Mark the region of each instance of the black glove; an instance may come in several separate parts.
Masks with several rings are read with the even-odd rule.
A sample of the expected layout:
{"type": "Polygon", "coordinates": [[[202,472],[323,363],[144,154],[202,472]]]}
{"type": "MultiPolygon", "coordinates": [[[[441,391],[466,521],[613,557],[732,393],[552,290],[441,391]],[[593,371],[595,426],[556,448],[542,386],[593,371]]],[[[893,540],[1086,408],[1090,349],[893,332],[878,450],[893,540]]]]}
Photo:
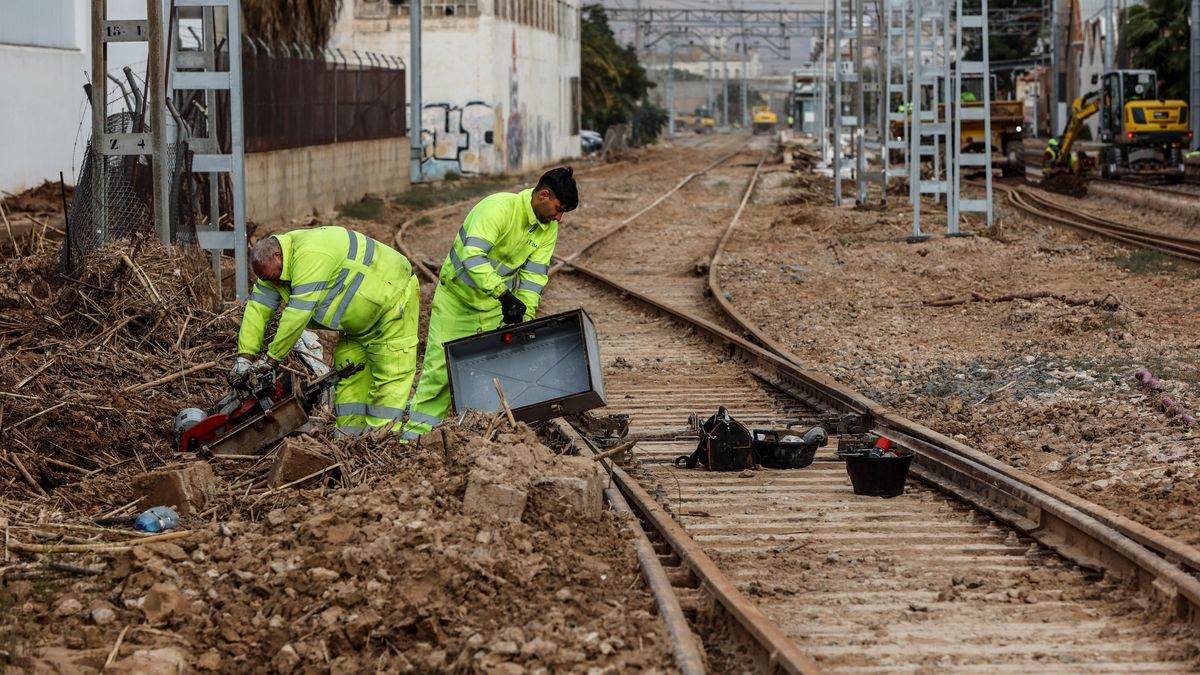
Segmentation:
{"type": "Polygon", "coordinates": [[[523,322],[526,311],[526,305],[520,300],[510,291],[506,291],[499,298],[503,312],[503,320],[504,324],[517,324],[523,322]]]}

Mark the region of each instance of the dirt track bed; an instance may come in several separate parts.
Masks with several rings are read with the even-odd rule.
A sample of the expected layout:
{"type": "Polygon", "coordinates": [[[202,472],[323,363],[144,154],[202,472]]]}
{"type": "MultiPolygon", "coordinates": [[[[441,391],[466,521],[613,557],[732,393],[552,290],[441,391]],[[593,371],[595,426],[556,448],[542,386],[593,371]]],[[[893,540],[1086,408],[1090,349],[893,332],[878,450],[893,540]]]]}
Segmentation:
{"type": "MultiPolygon", "coordinates": [[[[170,426],[179,407],[210,404],[225,388],[223,372],[233,354],[239,312],[218,312],[204,304],[206,257],[169,255],[145,243],[127,262],[114,250],[59,289],[51,285],[54,253],[3,264],[5,291],[0,298],[0,475],[0,525],[5,537],[4,563],[0,563],[0,670],[7,672],[95,672],[111,659],[110,672],[218,671],[283,672],[673,672],[670,646],[649,594],[643,589],[622,524],[607,512],[578,505],[579,459],[573,470],[526,430],[511,430],[502,422],[495,442],[482,440],[488,421],[469,422],[448,448],[402,446],[393,439],[333,445],[327,436],[330,415],[323,416],[323,432],[286,443],[339,464],[321,477],[281,485],[267,474],[274,460],[213,460],[203,503],[182,514],[179,538],[138,545],[138,534],[125,528],[97,527],[89,519],[104,513],[138,513],[136,477],[146,471],[198,466],[197,460],[175,455],[170,426]],[[493,522],[488,500],[467,495],[476,478],[528,494],[524,509],[508,521],[493,522]],[[561,476],[563,484],[540,481],[547,476],[561,476]],[[199,365],[185,377],[169,377],[199,365]]],[[[368,232],[388,243],[397,223],[339,217],[306,223],[339,222],[368,232]]]]}
{"type": "MultiPolygon", "coordinates": [[[[1190,543],[1200,543],[1196,475],[1200,460],[1200,436],[1161,408],[1163,392],[1189,412],[1200,407],[1197,360],[1200,355],[1196,297],[1200,281],[1194,269],[1145,251],[1132,251],[1027,220],[998,201],[996,230],[969,239],[935,239],[916,245],[902,242],[911,225],[911,212],[899,198],[889,210],[832,208],[823,197],[785,203],[796,194],[830,194],[830,184],[813,176],[796,174],[764,183],[732,241],[720,275],[735,304],[814,368],[827,372],[911,417],[1068,489],[1190,543]],[[1076,305],[1053,298],[988,302],[971,300],[972,292],[989,297],[1050,291],[1071,300],[1108,299],[1103,306],[1076,305]],[[1161,382],[1164,392],[1145,390],[1132,378],[1137,367],[1147,367],[1161,382]],[[931,299],[948,305],[926,306],[931,299]]],[[[1121,219],[1138,208],[1128,202],[1121,208],[1107,203],[1107,217],[1121,219]]]]}

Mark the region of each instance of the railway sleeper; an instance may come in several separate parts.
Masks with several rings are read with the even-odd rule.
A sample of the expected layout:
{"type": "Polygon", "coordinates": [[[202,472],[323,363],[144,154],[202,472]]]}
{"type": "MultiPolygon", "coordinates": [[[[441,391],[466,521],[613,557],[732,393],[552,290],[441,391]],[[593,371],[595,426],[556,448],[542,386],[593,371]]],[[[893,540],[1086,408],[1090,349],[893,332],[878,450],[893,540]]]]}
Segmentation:
{"type": "Polygon", "coordinates": [[[887,434],[918,450],[911,472],[926,483],[984,512],[1033,539],[1084,569],[1133,583],[1170,619],[1200,628],[1200,580],[1186,572],[1168,558],[1159,555],[1125,535],[1068,504],[952,452],[894,430],[887,434]]]}

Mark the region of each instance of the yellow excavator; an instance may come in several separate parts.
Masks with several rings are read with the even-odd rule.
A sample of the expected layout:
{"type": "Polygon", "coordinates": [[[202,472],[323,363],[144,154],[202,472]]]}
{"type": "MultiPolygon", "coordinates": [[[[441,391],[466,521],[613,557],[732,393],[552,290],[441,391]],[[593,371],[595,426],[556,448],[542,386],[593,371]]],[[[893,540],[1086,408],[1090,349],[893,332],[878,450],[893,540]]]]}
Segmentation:
{"type": "Polygon", "coordinates": [[[764,134],[773,131],[778,121],[775,113],[771,111],[765,97],[756,104],[751,107],[752,119],[752,126],[753,134],[764,134]]]}
{"type": "Polygon", "coordinates": [[[1089,173],[1097,163],[1104,178],[1118,179],[1124,176],[1160,176],[1170,183],[1182,182],[1184,175],[1183,153],[1193,135],[1189,123],[1188,105],[1185,101],[1157,99],[1157,74],[1148,70],[1119,70],[1104,73],[1102,87],[1075,100],[1056,155],[1049,152],[1042,171],[1048,176],[1063,173],[1089,173]],[[1073,153],[1072,148],[1082,129],[1084,120],[1100,113],[1100,140],[1105,143],[1096,160],[1083,153],[1073,153]]]}

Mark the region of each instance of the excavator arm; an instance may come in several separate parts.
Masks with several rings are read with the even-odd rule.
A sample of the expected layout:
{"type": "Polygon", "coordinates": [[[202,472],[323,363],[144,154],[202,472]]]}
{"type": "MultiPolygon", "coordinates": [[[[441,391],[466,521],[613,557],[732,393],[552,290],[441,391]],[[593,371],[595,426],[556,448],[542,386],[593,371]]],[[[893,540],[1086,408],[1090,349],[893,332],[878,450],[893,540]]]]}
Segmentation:
{"type": "Polygon", "coordinates": [[[1075,100],[1072,106],[1071,115],[1063,134],[1058,153],[1057,163],[1061,165],[1069,165],[1071,149],[1083,126],[1084,121],[1099,111],[1100,99],[1098,91],[1092,91],[1075,100]]]}

